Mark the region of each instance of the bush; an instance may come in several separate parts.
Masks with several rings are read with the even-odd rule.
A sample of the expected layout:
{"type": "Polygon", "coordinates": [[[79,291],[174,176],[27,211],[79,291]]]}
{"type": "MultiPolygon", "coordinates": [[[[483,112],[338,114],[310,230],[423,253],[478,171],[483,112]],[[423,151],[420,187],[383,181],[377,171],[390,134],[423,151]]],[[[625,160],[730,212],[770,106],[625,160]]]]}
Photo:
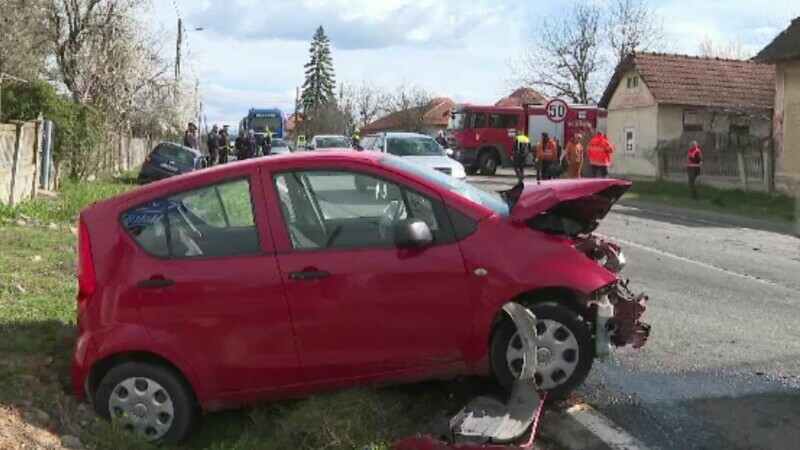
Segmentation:
{"type": "Polygon", "coordinates": [[[2,87],[2,120],[34,120],[41,114],[55,124],[53,159],[56,167],[63,166],[68,172],[70,179],[82,179],[89,175],[96,166],[97,152],[103,140],[103,131],[104,115],[90,106],[73,102],[57,93],[53,86],[43,81],[34,81],[30,83],[14,83],[2,87]]]}

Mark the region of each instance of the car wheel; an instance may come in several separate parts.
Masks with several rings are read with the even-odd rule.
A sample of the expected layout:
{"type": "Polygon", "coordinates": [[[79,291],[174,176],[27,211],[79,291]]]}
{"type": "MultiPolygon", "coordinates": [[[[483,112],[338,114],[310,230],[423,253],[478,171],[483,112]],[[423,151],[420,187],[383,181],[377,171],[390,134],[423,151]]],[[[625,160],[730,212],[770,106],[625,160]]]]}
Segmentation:
{"type": "Polygon", "coordinates": [[[168,444],[178,444],[187,437],[198,417],[198,409],[191,390],[175,372],[162,366],[137,362],[125,362],[114,367],[105,375],[96,389],[94,405],[95,411],[100,417],[113,422],[149,441],[161,441],[168,444]]]}
{"type": "Polygon", "coordinates": [[[480,171],[481,175],[494,175],[498,167],[498,161],[496,157],[493,152],[489,151],[485,151],[480,155],[478,163],[478,167],[480,171]]]}
{"type": "MultiPolygon", "coordinates": [[[[537,354],[538,364],[535,373],[536,382],[540,389],[547,392],[550,399],[565,399],[576,388],[582,384],[591,369],[593,361],[593,344],[589,328],[577,312],[565,306],[552,302],[534,304],[529,308],[536,317],[537,339],[537,354]]],[[[492,373],[501,386],[510,390],[522,369],[524,362],[521,340],[512,321],[506,318],[496,327],[491,340],[490,354],[492,373]]]]}

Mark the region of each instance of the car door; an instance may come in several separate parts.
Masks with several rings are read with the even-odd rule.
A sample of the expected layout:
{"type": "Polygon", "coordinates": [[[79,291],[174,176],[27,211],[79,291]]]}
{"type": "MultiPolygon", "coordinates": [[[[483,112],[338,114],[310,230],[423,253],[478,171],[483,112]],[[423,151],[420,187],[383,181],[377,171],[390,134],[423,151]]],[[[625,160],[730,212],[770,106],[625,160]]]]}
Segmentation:
{"type": "Polygon", "coordinates": [[[441,370],[451,372],[462,364],[470,335],[469,315],[473,292],[468,286],[464,262],[444,206],[437,194],[410,183],[404,183],[349,168],[325,165],[316,167],[292,168],[264,175],[264,186],[272,197],[271,216],[281,218],[272,222],[278,253],[278,258],[295,330],[303,379],[313,380],[337,379],[421,368],[434,372],[441,370]],[[392,222],[407,217],[422,218],[430,226],[435,240],[434,246],[421,250],[399,250],[392,245],[392,222]],[[356,186],[356,177],[366,178],[371,186],[382,185],[382,189],[359,190],[356,186]]]}
{"type": "Polygon", "coordinates": [[[135,262],[124,266],[133,268],[132,278],[138,281],[140,315],[157,346],[188,359],[211,395],[276,387],[296,382],[298,363],[287,303],[284,295],[258,179],[246,174],[236,178],[207,184],[167,195],[127,210],[121,217],[122,224],[143,251],[134,253],[135,262]]]}

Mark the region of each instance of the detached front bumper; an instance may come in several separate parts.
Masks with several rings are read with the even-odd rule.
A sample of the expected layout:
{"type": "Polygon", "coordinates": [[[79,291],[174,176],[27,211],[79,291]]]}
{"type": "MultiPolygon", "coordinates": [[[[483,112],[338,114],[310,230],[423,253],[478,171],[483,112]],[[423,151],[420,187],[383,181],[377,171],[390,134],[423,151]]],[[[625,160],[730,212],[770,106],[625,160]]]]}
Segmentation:
{"type": "Polygon", "coordinates": [[[630,345],[634,348],[642,348],[649,337],[651,329],[650,325],[639,320],[646,310],[648,296],[643,293],[636,295],[628,287],[628,281],[620,279],[597,293],[595,341],[596,357],[603,359],[611,354],[614,347],[622,347],[630,345]]]}

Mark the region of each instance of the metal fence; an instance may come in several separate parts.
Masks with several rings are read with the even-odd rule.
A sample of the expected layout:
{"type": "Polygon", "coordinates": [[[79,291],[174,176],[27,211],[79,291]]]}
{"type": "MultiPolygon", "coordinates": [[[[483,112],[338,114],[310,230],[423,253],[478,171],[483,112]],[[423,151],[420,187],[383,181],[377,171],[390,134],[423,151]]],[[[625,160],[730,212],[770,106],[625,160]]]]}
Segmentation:
{"type": "Polygon", "coordinates": [[[772,185],[771,140],[757,137],[705,132],[696,133],[685,133],[678,139],[660,142],[658,146],[660,173],[664,176],[684,176],[686,171],[686,157],[692,141],[697,141],[703,151],[703,177],[736,182],[743,189],[753,188],[770,190],[772,185]]]}

